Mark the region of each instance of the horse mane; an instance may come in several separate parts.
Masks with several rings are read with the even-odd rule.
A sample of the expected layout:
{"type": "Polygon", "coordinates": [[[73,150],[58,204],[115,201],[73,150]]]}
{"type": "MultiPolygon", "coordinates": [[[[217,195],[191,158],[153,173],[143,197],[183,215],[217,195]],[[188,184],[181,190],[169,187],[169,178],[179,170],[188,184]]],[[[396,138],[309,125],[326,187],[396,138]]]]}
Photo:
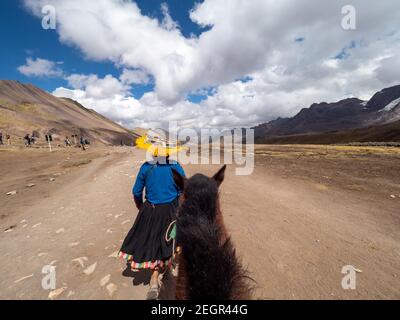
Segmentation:
{"type": "Polygon", "coordinates": [[[179,210],[177,224],[177,241],[182,247],[177,288],[177,297],[193,300],[202,300],[206,299],[219,300],[233,300],[250,298],[251,287],[249,285],[249,277],[237,258],[235,249],[231,240],[226,234],[225,227],[217,217],[221,214],[219,210],[218,185],[213,179],[197,174],[187,181],[184,191],[185,200],[179,210]]]}

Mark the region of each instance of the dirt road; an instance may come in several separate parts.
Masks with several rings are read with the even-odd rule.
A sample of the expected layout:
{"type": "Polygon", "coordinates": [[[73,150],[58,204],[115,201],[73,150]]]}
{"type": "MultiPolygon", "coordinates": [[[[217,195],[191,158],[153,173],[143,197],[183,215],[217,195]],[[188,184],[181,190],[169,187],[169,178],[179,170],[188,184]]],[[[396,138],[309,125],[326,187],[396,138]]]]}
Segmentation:
{"type": "MultiPolygon", "coordinates": [[[[278,149],[266,147],[256,150],[256,168],[254,174],[245,177],[235,176],[233,166],[229,167],[221,192],[221,201],[226,223],[242,260],[257,283],[255,298],[268,299],[366,299],[385,299],[400,298],[400,220],[399,153],[365,152],[308,149],[291,147],[278,149]],[[346,265],[351,265],[358,269],[355,290],[343,290],[341,268],[346,265]]],[[[134,220],[136,212],[131,196],[131,188],[143,158],[143,152],[132,148],[92,149],[85,153],[80,150],[58,150],[50,156],[42,150],[28,151],[0,151],[0,199],[1,203],[0,238],[0,299],[48,299],[49,291],[42,289],[42,268],[46,265],[56,265],[57,299],[145,299],[148,276],[124,271],[126,267],[115,255],[134,220]],[[17,194],[7,196],[5,193],[16,190],[17,194]]],[[[213,174],[219,166],[190,165],[184,168],[189,175],[198,172],[213,174]]]]}

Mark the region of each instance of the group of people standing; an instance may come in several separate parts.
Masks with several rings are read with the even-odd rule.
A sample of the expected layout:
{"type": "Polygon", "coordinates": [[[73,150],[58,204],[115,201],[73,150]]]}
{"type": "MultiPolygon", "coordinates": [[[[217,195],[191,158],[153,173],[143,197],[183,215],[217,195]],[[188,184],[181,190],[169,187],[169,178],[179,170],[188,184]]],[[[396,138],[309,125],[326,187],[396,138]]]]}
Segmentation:
{"type": "MultiPolygon", "coordinates": [[[[85,146],[90,144],[90,142],[82,136],[81,136],[79,140],[79,144],[82,149],[85,150],[86,150],[86,148],[85,146]]],[[[67,135],[64,141],[66,147],[71,147],[72,145],[72,143],[68,136],[67,135]]],[[[77,137],[79,137],[76,135],[72,135],[75,141],[75,145],[78,145],[77,137]]]]}
{"type": "MultiPolygon", "coordinates": [[[[11,145],[11,136],[8,134],[6,134],[5,137],[7,145],[11,145]]],[[[3,134],[4,133],[0,132],[0,145],[3,145],[4,144],[3,139],[3,134]]]]}
{"type": "MultiPolygon", "coordinates": [[[[90,143],[87,139],[82,136],[78,139],[78,135],[71,135],[74,139],[76,145],[80,147],[84,150],[86,150],[86,146],[90,144],[90,143]]],[[[34,133],[32,135],[28,134],[25,135],[23,139],[24,143],[26,147],[30,147],[33,144],[35,144],[37,136],[36,137],[34,133]]],[[[0,132],[0,145],[11,145],[11,136],[12,135],[8,134],[3,135],[3,132],[0,132]]],[[[67,136],[64,141],[66,147],[72,147],[73,144],[68,136],[67,136]]],[[[46,135],[46,141],[48,142],[52,142],[52,135],[48,134],[50,135],[46,135]]]]}
{"type": "Polygon", "coordinates": [[[30,136],[29,134],[26,134],[24,137],[25,146],[28,146],[26,147],[30,146],[36,142],[35,136],[34,135],[30,136]]]}

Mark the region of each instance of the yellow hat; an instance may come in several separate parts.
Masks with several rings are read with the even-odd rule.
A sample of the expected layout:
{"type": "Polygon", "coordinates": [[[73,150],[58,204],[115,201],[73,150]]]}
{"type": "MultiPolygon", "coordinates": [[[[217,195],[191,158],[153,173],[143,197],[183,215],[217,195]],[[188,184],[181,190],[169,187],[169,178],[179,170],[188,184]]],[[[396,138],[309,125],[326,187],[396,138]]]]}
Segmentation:
{"type": "Polygon", "coordinates": [[[160,143],[161,142],[151,140],[147,135],[142,136],[137,139],[136,140],[136,146],[147,151],[152,153],[153,156],[158,157],[166,157],[171,155],[172,154],[179,152],[182,148],[177,145],[175,146],[165,146],[160,143]]]}

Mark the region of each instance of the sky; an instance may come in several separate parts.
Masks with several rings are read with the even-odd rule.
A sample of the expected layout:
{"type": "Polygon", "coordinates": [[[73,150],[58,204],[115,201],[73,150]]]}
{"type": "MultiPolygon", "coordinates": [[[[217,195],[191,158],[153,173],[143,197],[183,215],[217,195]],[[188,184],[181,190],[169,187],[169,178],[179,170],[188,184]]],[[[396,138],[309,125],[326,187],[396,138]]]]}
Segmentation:
{"type": "Polygon", "coordinates": [[[400,4],[398,0],[335,0],[331,1],[309,0],[229,0],[172,0],[168,1],[144,0],[1,0],[0,5],[0,79],[11,79],[34,84],[59,97],[69,97],[127,127],[166,128],[169,121],[178,121],[179,127],[208,128],[227,128],[252,126],[280,117],[291,116],[315,102],[331,102],[352,96],[367,100],[378,90],[400,83],[400,4]],[[43,8],[49,4],[55,11],[55,29],[42,28],[43,8]],[[349,17],[348,12],[342,12],[343,7],[350,3],[355,10],[355,29],[343,29],[342,20],[349,17]]]}

